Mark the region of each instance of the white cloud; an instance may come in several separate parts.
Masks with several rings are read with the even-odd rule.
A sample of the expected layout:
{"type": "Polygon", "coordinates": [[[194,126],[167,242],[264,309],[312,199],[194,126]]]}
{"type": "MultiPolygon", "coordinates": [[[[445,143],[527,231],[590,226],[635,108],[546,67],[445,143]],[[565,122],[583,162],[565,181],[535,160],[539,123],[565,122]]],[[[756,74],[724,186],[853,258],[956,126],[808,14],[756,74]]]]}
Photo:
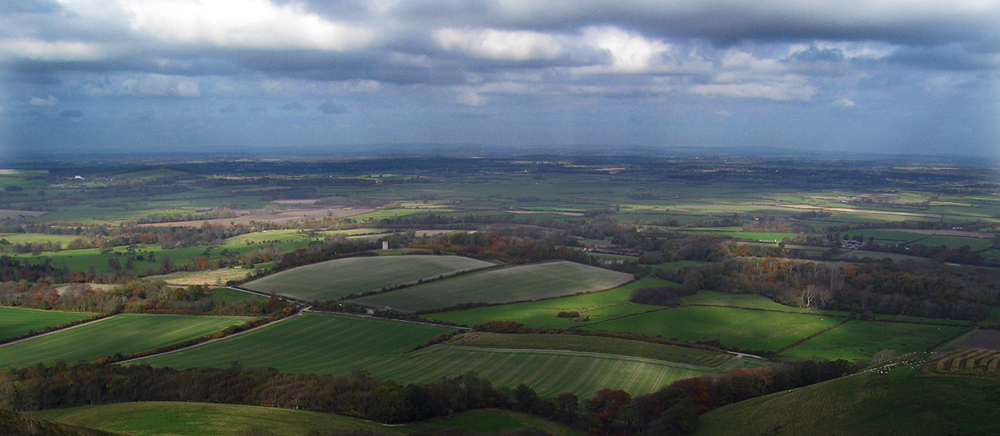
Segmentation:
{"type": "Polygon", "coordinates": [[[836,100],[833,104],[834,107],[844,108],[848,108],[856,106],[855,102],[848,98],[844,97],[836,100]]]}
{"type": "Polygon", "coordinates": [[[648,71],[651,67],[661,64],[661,55],[669,50],[670,46],[661,40],[651,40],[639,35],[627,32],[615,27],[602,26],[598,27],[589,27],[583,30],[583,39],[589,45],[599,50],[609,53],[612,61],[610,72],[627,73],[639,73],[648,71]]]}
{"type": "Polygon", "coordinates": [[[76,41],[47,41],[30,38],[12,39],[0,40],[0,59],[24,59],[38,61],[92,61],[106,58],[108,50],[104,47],[98,44],[76,41]]]}
{"type": "Polygon", "coordinates": [[[223,47],[269,49],[313,49],[335,51],[343,51],[363,47],[374,39],[375,33],[363,27],[328,20],[294,5],[277,6],[266,0],[118,0],[121,7],[132,14],[128,22],[134,31],[161,41],[186,44],[206,44],[223,47]]]}
{"type": "Polygon", "coordinates": [[[816,93],[816,89],[808,84],[783,82],[748,82],[746,83],[716,83],[690,86],[689,90],[691,93],[709,96],[716,96],[738,98],[765,99],[779,101],[809,101],[816,93]]]}
{"type": "Polygon", "coordinates": [[[43,98],[32,96],[29,101],[29,104],[33,106],[53,106],[57,105],[60,101],[55,97],[50,94],[47,98],[43,98]]]}
{"type": "Polygon", "coordinates": [[[550,60],[558,58],[564,51],[562,42],[557,37],[541,33],[528,31],[510,31],[490,29],[478,29],[472,30],[462,29],[447,28],[436,31],[434,35],[441,47],[447,50],[455,50],[469,53],[477,57],[489,59],[522,61],[531,60],[550,60]]]}
{"type": "Polygon", "coordinates": [[[461,104],[469,106],[480,106],[486,104],[486,99],[471,88],[465,88],[461,89],[456,97],[456,101],[461,104]]]}

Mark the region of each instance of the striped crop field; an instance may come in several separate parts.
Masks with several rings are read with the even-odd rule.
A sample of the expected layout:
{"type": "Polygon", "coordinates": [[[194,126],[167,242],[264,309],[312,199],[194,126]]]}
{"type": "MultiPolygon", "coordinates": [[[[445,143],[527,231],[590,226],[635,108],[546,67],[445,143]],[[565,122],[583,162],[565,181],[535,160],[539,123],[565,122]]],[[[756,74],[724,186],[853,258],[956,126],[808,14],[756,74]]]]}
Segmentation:
{"type": "Polygon", "coordinates": [[[581,292],[595,291],[614,288],[632,280],[633,275],[565,261],[560,261],[505,268],[471,274],[353,300],[359,303],[376,306],[389,306],[395,309],[413,311],[447,307],[465,303],[502,303],[531,300],[569,295],[581,292]]]}
{"type": "Polygon", "coordinates": [[[454,330],[443,327],[386,320],[308,312],[249,332],[178,352],[139,359],[139,363],[180,368],[203,367],[226,367],[238,360],[246,367],[273,367],[291,373],[324,373],[345,375],[356,369],[362,369],[377,377],[405,383],[425,382],[473,371],[489,378],[495,385],[512,387],[524,382],[545,397],[570,392],[586,398],[601,388],[626,389],[637,394],[650,392],[675,380],[719,372],[713,369],[633,357],[552,350],[512,350],[438,345],[412,352],[408,351],[433,337],[454,330]]]}
{"type": "Polygon", "coordinates": [[[733,346],[746,350],[778,350],[810,335],[834,326],[844,319],[839,317],[718,307],[686,306],[673,309],[658,311],[581,327],[586,329],[628,332],[692,341],[719,340],[723,346],[733,346]]]}
{"type": "Polygon", "coordinates": [[[39,362],[50,365],[60,358],[71,364],[82,360],[92,361],[119,353],[124,354],[153,349],[220,331],[231,325],[240,324],[249,318],[243,317],[197,316],[183,315],[156,315],[122,314],[42,336],[0,346],[0,367],[13,366],[24,366],[39,362]]]}
{"type": "Polygon", "coordinates": [[[924,370],[930,372],[938,374],[957,375],[1000,379],[1000,351],[994,350],[972,349],[954,352],[940,358],[931,360],[924,366],[924,370]]]}
{"type": "Polygon", "coordinates": [[[964,331],[965,327],[942,325],[934,325],[853,320],[846,323],[782,352],[779,357],[798,358],[823,357],[830,360],[841,359],[851,360],[870,359],[879,351],[891,349],[900,354],[911,352],[922,352],[964,331]]]}
{"type": "Polygon", "coordinates": [[[46,327],[55,326],[97,315],[93,313],[48,311],[29,309],[2,307],[0,311],[0,339],[16,337],[33,331],[40,332],[46,327]]]}
{"type": "Polygon", "coordinates": [[[464,257],[454,256],[403,255],[397,256],[359,257],[334,260],[295,268],[277,273],[245,284],[246,289],[267,293],[271,292],[305,300],[328,300],[368,291],[376,291],[386,287],[415,282],[457,272],[494,266],[492,263],[464,257]]]}
{"type": "Polygon", "coordinates": [[[487,348],[539,349],[589,352],[622,355],[709,367],[717,367],[732,359],[733,355],[726,352],[633,340],[574,334],[502,334],[479,332],[470,332],[451,339],[447,344],[487,348]]]}

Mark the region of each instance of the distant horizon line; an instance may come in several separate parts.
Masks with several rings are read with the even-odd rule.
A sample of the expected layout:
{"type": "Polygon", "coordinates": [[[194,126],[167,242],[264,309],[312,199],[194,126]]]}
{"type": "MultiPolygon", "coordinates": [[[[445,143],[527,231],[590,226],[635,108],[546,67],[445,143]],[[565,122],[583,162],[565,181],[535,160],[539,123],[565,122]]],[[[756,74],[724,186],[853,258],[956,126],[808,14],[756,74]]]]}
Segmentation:
{"type": "Polygon", "coordinates": [[[565,157],[641,157],[645,156],[665,158],[675,157],[750,158],[754,157],[767,158],[859,160],[898,160],[1000,163],[999,157],[931,153],[899,153],[804,149],[770,146],[655,146],[620,144],[574,144],[506,145],[428,143],[392,143],[388,144],[349,144],[318,146],[292,146],[248,147],[216,148],[220,151],[199,151],[184,149],[173,151],[132,150],[128,151],[117,149],[101,150],[25,153],[18,156],[0,156],[0,165],[8,166],[21,164],[35,166],[41,161],[66,163],[73,160],[79,163],[99,161],[157,160],[204,159],[224,160],[263,159],[296,160],[300,158],[327,158],[372,159],[433,157],[470,158],[565,157]]]}

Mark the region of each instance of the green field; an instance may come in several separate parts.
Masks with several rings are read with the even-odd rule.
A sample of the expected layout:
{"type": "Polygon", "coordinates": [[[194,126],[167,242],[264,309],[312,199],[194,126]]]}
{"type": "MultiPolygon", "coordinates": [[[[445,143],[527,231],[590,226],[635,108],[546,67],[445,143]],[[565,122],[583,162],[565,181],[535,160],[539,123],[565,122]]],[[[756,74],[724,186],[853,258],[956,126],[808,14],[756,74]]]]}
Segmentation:
{"type": "Polygon", "coordinates": [[[583,327],[590,330],[602,330],[638,333],[690,341],[702,341],[719,339],[723,346],[733,346],[746,350],[777,350],[811,334],[833,326],[844,319],[835,317],[741,309],[714,307],[685,306],[678,308],[644,314],[583,327]]]}
{"type": "Polygon", "coordinates": [[[497,386],[515,386],[523,382],[543,396],[553,396],[567,391],[582,397],[591,395],[601,388],[625,389],[638,394],[652,391],[677,379],[700,376],[717,370],[636,358],[590,353],[583,354],[563,351],[501,350],[438,345],[407,353],[412,348],[439,334],[454,331],[447,328],[394,321],[329,314],[306,313],[246,333],[175,353],[141,359],[137,362],[178,368],[201,367],[227,367],[237,360],[247,367],[274,367],[284,372],[301,373],[310,372],[348,375],[353,369],[363,369],[378,377],[404,383],[425,382],[473,371],[489,378],[497,386]]]}
{"type": "Polygon", "coordinates": [[[819,310],[789,306],[778,303],[766,297],[756,294],[737,294],[725,293],[714,291],[702,291],[697,294],[681,298],[681,305],[702,305],[725,306],[744,308],[798,313],[819,314],[844,317],[849,316],[846,312],[819,310]]]}
{"type": "Polygon", "coordinates": [[[632,293],[636,288],[674,285],[670,282],[646,277],[613,289],[605,291],[538,301],[491,306],[465,310],[424,315],[428,318],[469,326],[486,323],[492,320],[513,321],[530,327],[567,328],[628,315],[662,309],[662,307],[628,303],[632,293]],[[570,312],[575,311],[588,318],[587,322],[578,322],[571,319],[557,317],[558,313],[565,311],[570,312]]]}
{"type": "Polygon", "coordinates": [[[50,311],[16,308],[0,307],[0,339],[4,339],[18,336],[29,333],[29,331],[41,332],[46,327],[54,326],[86,318],[96,314],[90,313],[50,311]]]}
{"type": "Polygon", "coordinates": [[[138,436],[172,435],[177,436],[246,436],[250,431],[277,436],[301,436],[313,431],[323,434],[335,432],[366,431],[389,435],[404,435],[419,431],[425,432],[449,429],[463,429],[474,435],[494,435],[502,432],[532,427],[537,428],[556,436],[575,436],[581,434],[567,427],[527,414],[494,409],[473,410],[423,422],[390,426],[355,418],[325,413],[267,407],[205,403],[159,402],[139,402],[74,408],[37,412],[32,416],[57,422],[138,436]]]}
{"type": "Polygon", "coordinates": [[[414,255],[412,256],[391,256],[361,257],[341,259],[304,266],[280,272],[245,284],[247,289],[265,293],[273,292],[305,300],[328,300],[368,291],[376,291],[384,287],[414,282],[456,272],[493,266],[495,264],[459,256],[436,256],[414,255]]]}
{"type": "Polygon", "coordinates": [[[123,314],[22,341],[0,346],[0,367],[13,366],[24,366],[39,362],[51,364],[60,359],[72,364],[81,361],[92,361],[119,353],[124,354],[148,350],[220,331],[228,326],[243,323],[248,318],[240,317],[123,314]]]}
{"type": "Polygon", "coordinates": [[[632,280],[632,275],[565,261],[560,261],[498,269],[471,274],[354,300],[359,303],[375,306],[388,306],[398,309],[411,311],[447,307],[465,303],[501,303],[563,296],[581,292],[595,291],[612,288],[632,280]]]}
{"type": "Polygon", "coordinates": [[[928,351],[928,348],[956,335],[966,329],[957,326],[912,324],[853,320],[782,352],[779,357],[792,358],[800,358],[819,357],[829,359],[868,360],[880,350],[894,350],[899,354],[928,351]]]}
{"type": "Polygon", "coordinates": [[[696,436],[788,435],[815,436],[846,435],[1000,435],[1000,420],[996,420],[996,411],[1000,409],[1000,392],[995,381],[968,378],[918,376],[916,371],[927,354],[921,354],[857,374],[806,387],[759,397],[720,408],[703,415],[696,436]]]}
{"type": "Polygon", "coordinates": [[[647,342],[594,336],[567,334],[500,334],[477,332],[470,332],[447,341],[449,345],[491,348],[536,349],[561,350],[625,355],[709,367],[717,367],[731,360],[733,355],[728,353],[694,348],[647,342]]]}

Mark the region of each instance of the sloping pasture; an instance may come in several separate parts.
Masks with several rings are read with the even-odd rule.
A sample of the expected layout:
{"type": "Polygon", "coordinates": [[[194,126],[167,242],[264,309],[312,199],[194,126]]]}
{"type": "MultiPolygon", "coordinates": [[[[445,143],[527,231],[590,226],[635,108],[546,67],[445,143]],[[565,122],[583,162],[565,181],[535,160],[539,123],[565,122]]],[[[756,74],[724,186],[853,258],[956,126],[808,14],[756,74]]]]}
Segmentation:
{"type": "Polygon", "coordinates": [[[25,334],[31,331],[41,332],[45,327],[54,326],[86,318],[96,315],[92,313],[74,312],[46,311],[30,309],[3,307],[0,311],[0,339],[15,337],[25,334]]]}
{"type": "Polygon", "coordinates": [[[411,352],[407,351],[442,333],[454,331],[443,327],[331,314],[306,313],[250,332],[178,352],[144,358],[136,362],[179,368],[202,367],[227,367],[237,360],[247,367],[273,367],[285,372],[347,374],[356,369],[365,370],[377,377],[407,383],[431,381],[472,371],[489,378],[495,385],[511,387],[524,382],[545,397],[569,391],[581,397],[589,396],[601,388],[626,389],[636,394],[650,392],[677,379],[700,376],[715,371],[705,368],[632,357],[562,351],[489,349],[438,345],[411,352]]]}
{"type": "Polygon", "coordinates": [[[529,300],[570,295],[575,293],[601,290],[617,287],[632,280],[632,275],[570,262],[561,261],[505,268],[471,274],[353,300],[359,303],[375,306],[389,306],[396,309],[412,311],[447,307],[465,303],[500,303],[529,300]]]}

